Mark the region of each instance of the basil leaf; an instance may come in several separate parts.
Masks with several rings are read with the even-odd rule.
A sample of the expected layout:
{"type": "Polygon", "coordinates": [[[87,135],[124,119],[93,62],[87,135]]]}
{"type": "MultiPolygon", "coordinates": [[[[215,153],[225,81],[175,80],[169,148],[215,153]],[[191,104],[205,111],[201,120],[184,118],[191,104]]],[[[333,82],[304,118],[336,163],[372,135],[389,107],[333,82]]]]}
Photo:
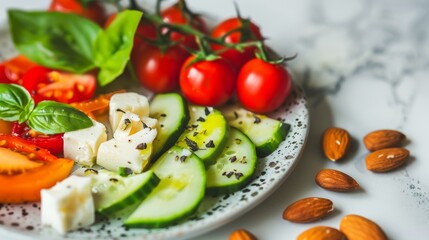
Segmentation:
{"type": "Polygon", "coordinates": [[[60,103],[52,101],[42,101],[35,107],[33,111],[30,115],[28,119],[28,124],[32,129],[45,134],[54,134],[72,131],[81,129],[91,127],[93,124],[92,120],[86,115],[82,112],[78,110],[67,104],[60,103]]]}
{"type": "Polygon", "coordinates": [[[74,14],[66,13],[39,11],[29,12],[17,10],[8,10],[8,17],[13,41],[18,51],[30,59],[39,64],[47,67],[80,73],[87,72],[95,67],[93,60],[94,56],[93,45],[98,35],[102,30],[96,23],[74,14]]]}
{"type": "Polygon", "coordinates": [[[111,82],[123,72],[129,60],[134,41],[133,41],[135,32],[142,16],[142,12],[133,10],[125,10],[117,15],[113,21],[105,31],[100,31],[97,37],[94,47],[95,58],[95,63],[100,69],[98,76],[98,80],[101,86],[106,85],[111,82]]]}
{"type": "Polygon", "coordinates": [[[0,119],[8,121],[19,121],[19,124],[23,122],[28,118],[28,114],[33,110],[35,104],[33,100],[27,90],[22,87],[18,85],[12,84],[0,84],[0,119]]]}

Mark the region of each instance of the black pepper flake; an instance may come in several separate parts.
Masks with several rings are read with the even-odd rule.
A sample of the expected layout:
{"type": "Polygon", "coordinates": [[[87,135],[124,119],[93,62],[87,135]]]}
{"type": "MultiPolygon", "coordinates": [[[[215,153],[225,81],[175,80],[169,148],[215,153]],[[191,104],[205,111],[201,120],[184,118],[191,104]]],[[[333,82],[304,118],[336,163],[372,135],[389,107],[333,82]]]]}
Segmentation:
{"type": "Polygon", "coordinates": [[[193,132],[193,133],[194,138],[197,134],[198,136],[198,132],[193,132]]]}
{"type": "Polygon", "coordinates": [[[239,116],[237,112],[235,111],[233,112],[234,114],[235,119],[237,119],[239,116]]]}
{"type": "Polygon", "coordinates": [[[162,124],[159,126],[162,128],[165,126],[162,124]]]}
{"type": "Polygon", "coordinates": [[[208,107],[205,107],[204,109],[206,117],[207,116],[210,114],[210,111],[208,107]]]}
{"type": "Polygon", "coordinates": [[[10,226],[17,227],[19,226],[19,223],[14,222],[10,224],[12,225],[10,226]]]}
{"type": "Polygon", "coordinates": [[[147,144],[145,143],[141,143],[137,145],[136,148],[136,149],[141,150],[145,150],[147,148],[147,144]]]}
{"type": "Polygon", "coordinates": [[[168,116],[164,113],[160,114],[161,117],[164,117],[168,116]]]}
{"type": "Polygon", "coordinates": [[[196,128],[200,125],[196,124],[191,125],[192,128],[196,128]]]}
{"type": "Polygon", "coordinates": [[[241,144],[242,140],[238,138],[237,139],[236,137],[235,142],[237,145],[240,144],[241,144]]]}
{"type": "Polygon", "coordinates": [[[261,120],[258,116],[254,115],[254,123],[257,124],[261,122],[261,120]]]}
{"type": "Polygon", "coordinates": [[[215,146],[215,145],[213,141],[214,140],[210,140],[205,146],[208,148],[214,148],[215,146]]]}
{"type": "Polygon", "coordinates": [[[222,175],[228,177],[229,178],[235,173],[231,171],[230,172],[226,173],[228,172],[223,172],[222,175]]]}
{"type": "Polygon", "coordinates": [[[29,231],[34,230],[34,227],[30,225],[31,226],[27,226],[26,229],[27,230],[31,230],[29,231]]]}
{"type": "Polygon", "coordinates": [[[142,121],[141,121],[143,125],[144,130],[146,128],[148,128],[147,124],[146,124],[142,121]]]}
{"type": "Polygon", "coordinates": [[[98,174],[98,171],[94,169],[90,168],[87,169],[83,172],[85,173],[98,174]]]}
{"type": "Polygon", "coordinates": [[[176,155],[175,158],[176,161],[179,160],[179,156],[176,155]]]}
{"type": "Polygon", "coordinates": [[[123,110],[118,108],[118,109],[115,110],[118,112],[127,113],[123,110]]]}
{"type": "Polygon", "coordinates": [[[236,172],[235,175],[236,179],[239,180],[242,176],[243,178],[243,173],[239,172],[236,172]]]}
{"type": "Polygon", "coordinates": [[[184,155],[180,157],[180,160],[182,163],[185,162],[185,161],[187,157],[187,156],[184,155]]]}
{"type": "Polygon", "coordinates": [[[118,179],[114,178],[110,178],[109,181],[115,183],[119,181],[118,179]]]}
{"type": "Polygon", "coordinates": [[[199,148],[196,142],[192,140],[187,137],[185,137],[185,141],[186,145],[190,148],[191,151],[198,151],[199,149],[199,148]]]}
{"type": "Polygon", "coordinates": [[[35,151],[39,151],[41,149],[36,147],[35,150],[35,151]]]}
{"type": "Polygon", "coordinates": [[[203,122],[205,122],[205,119],[203,117],[199,117],[196,121],[203,122]]]}
{"type": "Polygon", "coordinates": [[[236,161],[237,159],[237,157],[235,156],[233,156],[229,158],[229,161],[232,163],[236,161]]]}

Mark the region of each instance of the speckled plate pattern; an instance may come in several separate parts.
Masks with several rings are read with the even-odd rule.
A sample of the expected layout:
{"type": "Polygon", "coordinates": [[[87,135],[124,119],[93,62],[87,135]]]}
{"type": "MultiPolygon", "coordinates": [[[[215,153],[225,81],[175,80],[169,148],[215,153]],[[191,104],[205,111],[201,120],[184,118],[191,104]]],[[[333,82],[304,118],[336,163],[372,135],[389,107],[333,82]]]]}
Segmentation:
{"type": "MultiPolygon", "coordinates": [[[[258,160],[255,176],[249,185],[240,191],[231,194],[205,198],[198,210],[192,217],[176,225],[160,229],[129,229],[122,226],[122,222],[125,218],[126,212],[110,218],[97,217],[96,223],[92,226],[74,231],[62,236],[50,228],[40,225],[40,203],[22,204],[18,205],[0,204],[0,239],[56,239],[60,238],[69,239],[121,239],[125,238],[138,239],[184,239],[200,235],[223,225],[242,215],[259,204],[279,187],[292,171],[297,163],[304,148],[309,128],[309,117],[307,103],[304,93],[298,86],[294,86],[293,90],[290,96],[280,109],[270,114],[271,117],[278,119],[291,125],[290,131],[285,139],[274,153],[258,160]]],[[[5,27],[0,29],[0,61],[10,57],[16,54],[5,27]]]]}

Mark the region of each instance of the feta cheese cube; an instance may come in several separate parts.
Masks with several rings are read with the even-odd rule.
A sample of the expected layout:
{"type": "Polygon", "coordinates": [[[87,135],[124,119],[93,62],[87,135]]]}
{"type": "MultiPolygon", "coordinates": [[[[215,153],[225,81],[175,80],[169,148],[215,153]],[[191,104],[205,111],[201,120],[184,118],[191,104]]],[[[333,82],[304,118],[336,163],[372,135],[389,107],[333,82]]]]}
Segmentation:
{"type": "Polygon", "coordinates": [[[109,120],[112,127],[113,133],[117,129],[120,121],[124,113],[129,112],[133,113],[139,116],[140,120],[144,116],[149,116],[149,104],[148,100],[145,96],[132,92],[128,92],[126,93],[121,93],[115,94],[111,97],[109,105],[109,120]]]}

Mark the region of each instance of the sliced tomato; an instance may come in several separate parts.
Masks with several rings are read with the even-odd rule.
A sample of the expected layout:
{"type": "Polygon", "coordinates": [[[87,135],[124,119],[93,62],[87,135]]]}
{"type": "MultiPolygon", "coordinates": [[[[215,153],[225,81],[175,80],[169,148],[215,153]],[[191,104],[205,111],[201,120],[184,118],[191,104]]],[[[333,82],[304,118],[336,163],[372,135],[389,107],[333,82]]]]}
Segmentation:
{"type": "Polygon", "coordinates": [[[110,99],[113,95],[117,93],[122,93],[126,91],[124,90],[120,90],[113,92],[99,95],[97,98],[90,100],[79,102],[71,103],[70,105],[83,112],[87,115],[93,119],[96,119],[95,115],[100,115],[105,113],[109,108],[110,99]]]}
{"type": "Polygon", "coordinates": [[[26,72],[23,77],[23,87],[27,89],[37,103],[43,100],[51,100],[65,103],[69,103],[87,100],[91,98],[94,95],[96,86],[96,79],[94,75],[90,74],[75,74],[57,71],[40,66],[35,66],[26,72]]]}
{"type": "Polygon", "coordinates": [[[53,154],[59,154],[63,152],[63,133],[59,134],[46,135],[35,131],[30,128],[26,123],[19,124],[18,122],[14,122],[11,129],[12,135],[22,138],[36,145],[41,148],[47,149],[53,154]]]}
{"type": "Polygon", "coordinates": [[[3,120],[0,119],[0,133],[6,134],[10,134],[11,132],[12,126],[12,122],[7,121],[3,120]]]}
{"type": "Polygon", "coordinates": [[[15,57],[8,60],[7,60],[1,64],[0,65],[0,83],[11,83],[22,84],[22,78],[25,72],[36,65],[35,63],[31,61],[23,55],[19,55],[15,57]]]}
{"type": "Polygon", "coordinates": [[[39,147],[21,138],[10,135],[0,134],[0,187],[0,203],[19,203],[40,201],[40,190],[51,187],[68,176],[72,169],[74,163],[71,159],[58,158],[53,155],[47,150],[39,147]]]}

